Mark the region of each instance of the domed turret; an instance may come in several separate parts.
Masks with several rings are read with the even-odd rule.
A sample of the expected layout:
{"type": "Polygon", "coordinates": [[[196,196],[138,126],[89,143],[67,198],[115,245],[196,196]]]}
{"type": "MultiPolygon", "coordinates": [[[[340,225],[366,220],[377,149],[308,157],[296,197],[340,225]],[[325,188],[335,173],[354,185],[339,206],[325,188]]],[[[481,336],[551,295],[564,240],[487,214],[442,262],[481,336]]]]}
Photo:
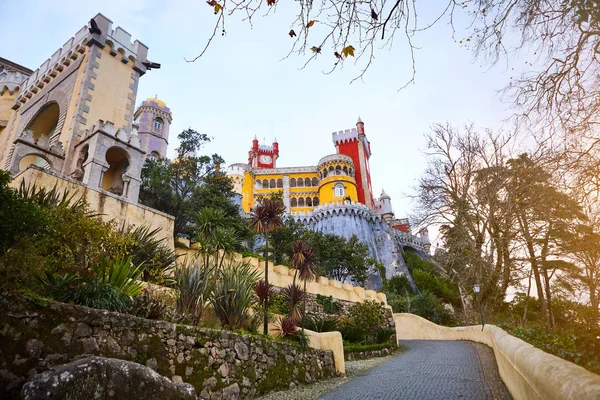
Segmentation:
{"type": "Polygon", "coordinates": [[[147,157],[157,158],[166,156],[169,134],[169,130],[172,119],[172,114],[164,101],[155,97],[149,98],[143,101],[134,114],[135,122],[137,126],[142,148],[145,152],[147,157]]]}

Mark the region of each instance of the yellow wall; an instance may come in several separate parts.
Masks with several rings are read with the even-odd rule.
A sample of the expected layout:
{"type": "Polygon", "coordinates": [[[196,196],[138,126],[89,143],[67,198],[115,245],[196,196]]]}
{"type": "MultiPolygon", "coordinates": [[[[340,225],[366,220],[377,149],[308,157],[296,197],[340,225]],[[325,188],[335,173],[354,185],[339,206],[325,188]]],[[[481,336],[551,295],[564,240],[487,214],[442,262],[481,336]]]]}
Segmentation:
{"type": "Polygon", "coordinates": [[[11,96],[9,92],[7,89],[0,97],[0,120],[4,120],[9,121],[12,116],[14,112],[11,108],[18,93],[18,88],[11,96]]]}
{"type": "Polygon", "coordinates": [[[413,314],[395,313],[394,317],[397,340],[468,340],[486,344],[494,350],[496,361],[500,375],[510,393],[515,400],[555,399],[560,400],[566,399],[589,400],[600,398],[600,376],[592,373],[579,366],[555,356],[546,353],[492,325],[486,325],[482,332],[481,326],[473,326],[453,328],[440,326],[413,314]]]}
{"type": "Polygon", "coordinates": [[[93,124],[98,120],[109,121],[113,122],[117,129],[129,125],[126,118],[127,108],[130,101],[128,97],[131,92],[130,85],[134,82],[132,78],[133,68],[132,70],[133,63],[131,60],[126,64],[121,62],[122,55],[118,54],[114,57],[109,54],[110,50],[110,46],[106,45],[102,51],[102,57],[95,60],[100,66],[93,71],[97,74],[97,78],[92,80],[94,87],[92,93],[92,100],[86,104],[90,107],[90,111],[87,116],[88,125],[93,124]]]}
{"type": "Polygon", "coordinates": [[[346,196],[347,197],[350,197],[351,201],[358,201],[356,184],[354,178],[347,176],[340,175],[338,176],[334,176],[328,177],[322,180],[319,190],[320,203],[324,204],[332,202],[343,201],[346,196]],[[334,197],[334,185],[339,182],[343,183],[346,188],[345,193],[345,197],[339,197],[334,197]]]}
{"type": "Polygon", "coordinates": [[[242,202],[242,206],[245,212],[250,212],[250,210],[254,204],[253,187],[254,189],[254,177],[248,172],[244,172],[244,178],[242,190],[242,196],[243,194],[242,202]]]}

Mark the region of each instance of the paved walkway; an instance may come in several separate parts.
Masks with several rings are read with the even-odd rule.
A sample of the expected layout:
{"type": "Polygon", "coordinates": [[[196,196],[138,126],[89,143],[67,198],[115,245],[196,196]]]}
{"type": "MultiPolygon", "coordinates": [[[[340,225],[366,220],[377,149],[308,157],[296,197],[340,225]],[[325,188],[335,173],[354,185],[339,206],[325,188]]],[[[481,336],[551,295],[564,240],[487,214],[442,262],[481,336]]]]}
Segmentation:
{"type": "Polygon", "coordinates": [[[510,396],[501,381],[497,371],[492,351],[487,346],[466,341],[400,341],[400,344],[408,348],[405,352],[353,379],[323,396],[322,400],[340,400],[353,399],[368,400],[372,399],[383,400],[417,399],[421,400],[456,399],[510,399],[510,396]]]}

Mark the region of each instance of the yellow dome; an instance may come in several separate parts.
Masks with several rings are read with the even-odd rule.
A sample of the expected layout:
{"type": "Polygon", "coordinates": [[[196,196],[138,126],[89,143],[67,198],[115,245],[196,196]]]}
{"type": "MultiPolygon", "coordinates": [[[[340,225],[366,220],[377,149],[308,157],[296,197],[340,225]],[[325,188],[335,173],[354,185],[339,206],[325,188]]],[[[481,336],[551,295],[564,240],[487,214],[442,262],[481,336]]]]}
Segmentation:
{"type": "Polygon", "coordinates": [[[146,99],[146,102],[152,102],[156,103],[159,107],[166,107],[166,103],[163,101],[157,98],[150,98],[146,99]]]}

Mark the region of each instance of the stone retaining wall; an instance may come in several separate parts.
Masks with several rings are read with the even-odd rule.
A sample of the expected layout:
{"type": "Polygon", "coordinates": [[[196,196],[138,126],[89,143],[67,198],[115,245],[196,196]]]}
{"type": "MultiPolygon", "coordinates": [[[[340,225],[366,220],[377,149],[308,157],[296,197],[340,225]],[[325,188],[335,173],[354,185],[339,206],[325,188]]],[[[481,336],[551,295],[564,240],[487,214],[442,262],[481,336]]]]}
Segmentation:
{"type": "Polygon", "coordinates": [[[227,399],[248,398],[277,389],[287,389],[301,383],[310,383],[336,374],[332,350],[311,350],[303,351],[294,343],[272,340],[261,337],[173,324],[163,321],[146,320],[128,315],[49,301],[34,301],[18,297],[0,295],[0,393],[7,393],[6,398],[18,398],[21,386],[35,374],[86,355],[95,355],[135,361],[145,365],[176,382],[191,383],[203,399],[227,399]]]}
{"type": "Polygon", "coordinates": [[[391,349],[385,348],[380,350],[375,350],[360,352],[345,352],[345,361],[361,360],[380,357],[384,357],[390,355],[394,351],[391,349]]]}

